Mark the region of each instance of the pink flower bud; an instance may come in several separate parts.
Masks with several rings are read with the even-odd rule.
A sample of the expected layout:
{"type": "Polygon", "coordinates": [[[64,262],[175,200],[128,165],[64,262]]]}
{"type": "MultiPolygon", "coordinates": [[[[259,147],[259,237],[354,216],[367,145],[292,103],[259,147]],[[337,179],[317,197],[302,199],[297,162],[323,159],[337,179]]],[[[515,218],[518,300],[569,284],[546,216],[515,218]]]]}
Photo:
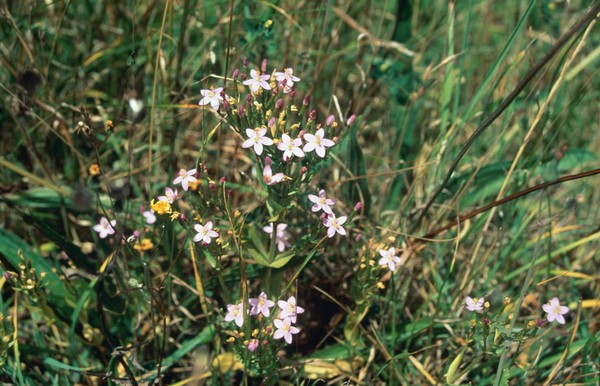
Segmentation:
{"type": "Polygon", "coordinates": [[[353,124],[356,118],[356,115],[352,114],[354,115],[351,115],[347,121],[347,125],[350,126],[353,124]]]}
{"type": "Polygon", "coordinates": [[[186,215],[183,213],[181,213],[179,217],[179,219],[183,222],[185,222],[187,219],[186,215]]]}
{"type": "Polygon", "coordinates": [[[356,241],[358,242],[362,240],[363,236],[363,234],[362,233],[358,233],[356,237],[355,238],[356,241]]]}
{"type": "Polygon", "coordinates": [[[278,109],[280,109],[283,105],[284,102],[282,98],[280,98],[276,101],[275,106],[275,108],[278,109]]]}
{"type": "Polygon", "coordinates": [[[303,174],[307,173],[308,169],[306,166],[302,166],[301,170],[300,168],[300,173],[303,174]]]}
{"type": "Polygon", "coordinates": [[[245,116],[245,110],[243,106],[241,104],[238,108],[238,115],[241,117],[245,116]]]}
{"type": "Polygon", "coordinates": [[[252,105],[253,101],[252,95],[251,94],[247,94],[246,96],[246,100],[249,105],[252,105]]]}
{"type": "Polygon", "coordinates": [[[323,221],[326,219],[327,219],[328,215],[328,214],[323,212],[322,214],[321,212],[320,220],[323,221]]]}
{"type": "Polygon", "coordinates": [[[263,60],[261,64],[261,71],[264,73],[266,73],[267,67],[267,60],[266,58],[264,59],[263,60]]]}
{"type": "Polygon", "coordinates": [[[227,197],[231,197],[233,194],[233,190],[231,189],[230,188],[227,192],[227,197]]]}
{"type": "Polygon", "coordinates": [[[316,111],[314,108],[309,114],[309,119],[310,121],[314,121],[316,117],[317,112],[316,111]]]}
{"type": "Polygon", "coordinates": [[[243,65],[244,67],[248,67],[248,64],[249,62],[247,57],[246,56],[243,60],[243,65]]]}
{"type": "Polygon", "coordinates": [[[224,111],[227,112],[231,110],[231,107],[229,103],[225,98],[222,102],[223,108],[224,111]]]}
{"type": "Polygon", "coordinates": [[[308,106],[310,104],[311,100],[311,95],[307,95],[303,100],[303,104],[304,106],[308,106]]]}
{"type": "Polygon", "coordinates": [[[275,126],[276,121],[275,117],[272,117],[268,122],[268,127],[270,128],[275,126]]]}
{"type": "Polygon", "coordinates": [[[133,234],[136,238],[140,238],[141,234],[138,230],[134,230],[133,233],[133,234]]]}
{"type": "Polygon", "coordinates": [[[215,191],[216,190],[216,186],[214,182],[210,182],[209,184],[209,188],[211,191],[215,191]]]}
{"type": "Polygon", "coordinates": [[[294,97],[295,99],[296,91],[296,90],[292,90],[289,95],[291,96],[289,97],[293,99],[294,97]]]}
{"type": "Polygon", "coordinates": [[[4,278],[8,281],[10,281],[12,276],[11,275],[8,271],[5,271],[3,275],[4,275],[4,278]]]}
{"type": "Polygon", "coordinates": [[[219,180],[220,184],[224,184],[225,183],[227,179],[226,176],[222,176],[219,180]]]}
{"type": "Polygon", "coordinates": [[[334,122],[335,122],[335,116],[333,115],[331,115],[327,117],[326,121],[326,125],[329,126],[334,122]]]}
{"type": "Polygon", "coordinates": [[[306,132],[305,130],[300,130],[300,132],[298,134],[298,138],[302,138],[306,132]]]}
{"type": "Polygon", "coordinates": [[[232,78],[236,81],[239,75],[239,69],[237,68],[235,68],[233,72],[232,78]]]}
{"type": "Polygon", "coordinates": [[[247,75],[243,73],[241,74],[240,75],[240,79],[243,81],[247,80],[247,75]]]}
{"type": "Polygon", "coordinates": [[[362,206],[362,202],[358,201],[354,207],[354,211],[358,212],[359,211],[361,210],[363,205],[362,206]]]}

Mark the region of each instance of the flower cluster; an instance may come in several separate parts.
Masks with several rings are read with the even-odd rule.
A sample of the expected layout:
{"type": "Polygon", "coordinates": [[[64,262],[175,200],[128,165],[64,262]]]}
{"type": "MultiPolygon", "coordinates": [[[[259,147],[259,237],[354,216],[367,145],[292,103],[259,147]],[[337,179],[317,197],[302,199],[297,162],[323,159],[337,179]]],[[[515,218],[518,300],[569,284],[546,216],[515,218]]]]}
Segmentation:
{"type": "MultiPolygon", "coordinates": [[[[561,306],[558,297],[554,297],[547,303],[542,306],[543,311],[547,314],[546,317],[548,322],[552,322],[556,320],[560,324],[565,324],[565,319],[563,315],[567,314],[569,312],[569,308],[565,306],[561,306]]],[[[466,310],[473,312],[481,313],[488,310],[490,306],[489,302],[486,302],[484,298],[474,298],[467,296],[465,300],[466,310]]]]}
{"type": "MultiPolygon", "coordinates": [[[[275,306],[275,302],[268,299],[265,293],[261,292],[257,298],[250,298],[248,304],[252,307],[246,312],[249,317],[248,322],[255,328],[252,335],[252,339],[243,342],[249,351],[255,351],[259,346],[259,341],[263,345],[268,344],[270,338],[278,340],[283,338],[287,344],[292,344],[292,336],[299,333],[300,329],[293,325],[297,322],[297,315],[303,313],[304,309],[296,304],[296,300],[294,296],[289,297],[288,300],[278,300],[277,304],[279,311],[273,315],[270,310],[275,306]],[[256,329],[258,322],[260,329],[256,329]]],[[[227,313],[224,319],[227,322],[233,322],[240,328],[244,326],[245,320],[243,311],[244,307],[243,303],[227,305],[227,313]]]]}

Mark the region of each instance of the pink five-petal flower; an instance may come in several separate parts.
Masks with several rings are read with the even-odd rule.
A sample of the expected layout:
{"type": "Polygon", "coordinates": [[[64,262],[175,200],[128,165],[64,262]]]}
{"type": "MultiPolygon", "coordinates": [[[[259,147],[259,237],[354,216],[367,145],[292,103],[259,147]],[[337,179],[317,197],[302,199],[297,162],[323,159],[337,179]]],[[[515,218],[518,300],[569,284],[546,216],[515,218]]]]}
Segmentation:
{"type": "Polygon", "coordinates": [[[235,323],[238,327],[242,327],[243,325],[244,320],[243,311],[243,303],[240,303],[236,305],[231,304],[227,305],[227,308],[228,312],[225,317],[224,321],[229,322],[234,321],[235,323]]]}
{"type": "Polygon", "coordinates": [[[291,68],[285,68],[283,72],[276,72],[274,73],[275,79],[279,82],[285,82],[285,85],[289,87],[293,87],[294,83],[295,82],[299,82],[301,79],[293,75],[293,69],[291,68]]]}
{"type": "Polygon", "coordinates": [[[253,147],[256,154],[261,155],[263,151],[263,145],[268,146],[273,145],[274,141],[270,138],[265,136],[267,132],[267,128],[261,127],[253,130],[249,128],[245,129],[247,137],[249,138],[242,143],[242,147],[245,148],[253,147]]]}
{"type": "Polygon", "coordinates": [[[259,298],[249,298],[249,302],[252,307],[250,311],[250,315],[255,315],[262,314],[266,317],[270,317],[270,312],[269,308],[274,307],[275,303],[267,298],[267,295],[262,291],[258,297],[259,298]]]}
{"type": "Polygon", "coordinates": [[[565,324],[565,320],[563,315],[569,313],[569,308],[565,306],[561,306],[558,298],[555,297],[550,300],[548,304],[544,304],[542,307],[547,314],[547,318],[548,322],[556,321],[561,324],[565,324]]]}
{"type": "Polygon", "coordinates": [[[275,319],[273,322],[277,329],[272,337],[275,339],[280,339],[283,337],[288,344],[291,344],[292,340],[292,334],[297,334],[300,330],[292,325],[290,318],[286,318],[282,319],[275,319]]]}
{"type": "Polygon", "coordinates": [[[281,139],[277,146],[279,150],[284,152],[283,156],[284,160],[290,160],[293,154],[298,157],[304,157],[304,153],[300,147],[302,144],[301,138],[296,138],[292,139],[289,135],[283,134],[281,139]]]}
{"type": "Polygon", "coordinates": [[[332,213],[326,217],[323,221],[323,225],[328,228],[327,233],[328,237],[331,238],[337,233],[341,235],[346,235],[346,230],[341,226],[347,221],[347,216],[342,216],[338,218],[332,213]]]}
{"type": "Polygon", "coordinates": [[[177,199],[178,191],[177,189],[173,189],[169,187],[165,187],[165,194],[164,196],[160,196],[158,197],[158,201],[165,201],[171,204],[177,199]]]}
{"type": "Polygon", "coordinates": [[[94,225],[93,229],[98,233],[100,238],[103,239],[107,237],[109,235],[113,235],[115,232],[116,220],[112,220],[109,222],[105,217],[101,217],[101,218],[98,224],[94,225]]]}
{"type": "Polygon", "coordinates": [[[392,247],[387,250],[382,250],[384,249],[379,250],[379,254],[382,256],[378,263],[381,266],[387,266],[393,273],[396,269],[396,268],[401,262],[400,258],[396,255],[396,251],[394,247],[392,247]]]}
{"type": "Polygon", "coordinates": [[[212,238],[218,237],[220,235],[216,231],[212,230],[213,224],[210,220],[205,225],[197,224],[194,225],[194,229],[196,230],[197,234],[194,236],[193,241],[196,242],[202,241],[204,245],[205,244],[210,244],[212,238]]]}
{"type": "Polygon", "coordinates": [[[199,102],[199,105],[205,105],[210,104],[212,108],[216,111],[220,110],[219,109],[220,102],[224,100],[221,94],[224,88],[220,87],[215,89],[202,89],[200,92],[203,97],[199,102]]]}
{"type": "Polygon", "coordinates": [[[335,145],[334,141],[330,139],[324,138],[324,129],[320,128],[313,136],[313,134],[305,133],[303,137],[306,142],[303,148],[303,152],[308,152],[315,151],[319,157],[324,158],[326,154],[326,147],[331,147],[335,145]]]}
{"type": "MultiPolygon", "coordinates": [[[[287,224],[281,223],[277,225],[276,232],[276,241],[279,252],[283,252],[286,247],[290,247],[291,245],[289,242],[289,235],[286,230],[287,224]]],[[[272,222],[267,226],[263,227],[263,231],[269,234],[271,239],[273,238],[273,224],[272,222]]]]}
{"type": "Polygon", "coordinates": [[[282,173],[277,173],[274,175],[272,174],[272,170],[271,166],[272,162],[270,158],[271,157],[265,157],[265,165],[262,172],[263,176],[263,181],[268,185],[273,185],[278,183],[282,181],[285,177],[286,176],[282,173]]]}
{"type": "Polygon", "coordinates": [[[281,310],[278,316],[279,319],[289,318],[292,323],[296,323],[297,315],[304,312],[304,308],[300,307],[296,305],[296,300],[294,296],[291,296],[287,301],[279,300],[277,303],[281,310]]]}
{"type": "Polygon", "coordinates": [[[479,312],[483,311],[485,300],[483,297],[478,299],[479,298],[472,298],[469,296],[467,296],[465,301],[466,305],[466,309],[470,311],[479,312]]]}
{"type": "Polygon", "coordinates": [[[318,192],[318,196],[316,195],[308,195],[309,200],[314,203],[311,209],[312,212],[317,212],[320,210],[328,214],[333,214],[332,210],[330,206],[334,205],[335,201],[331,199],[327,198],[325,191],[323,189],[318,192]]]}
{"type": "Polygon", "coordinates": [[[259,342],[258,339],[253,338],[248,341],[248,343],[247,347],[250,352],[254,352],[258,347],[259,346],[259,342]]]}
{"type": "Polygon", "coordinates": [[[268,82],[267,82],[271,76],[267,75],[262,75],[258,72],[253,69],[250,72],[250,78],[242,82],[244,85],[248,85],[253,93],[255,93],[261,88],[266,90],[270,90],[271,88],[268,82]]]}
{"type": "Polygon", "coordinates": [[[181,183],[182,186],[185,191],[189,190],[188,189],[188,184],[191,182],[195,182],[196,180],[197,179],[193,176],[197,173],[195,168],[190,170],[180,169],[180,170],[177,177],[173,180],[173,184],[177,184],[181,183]]]}

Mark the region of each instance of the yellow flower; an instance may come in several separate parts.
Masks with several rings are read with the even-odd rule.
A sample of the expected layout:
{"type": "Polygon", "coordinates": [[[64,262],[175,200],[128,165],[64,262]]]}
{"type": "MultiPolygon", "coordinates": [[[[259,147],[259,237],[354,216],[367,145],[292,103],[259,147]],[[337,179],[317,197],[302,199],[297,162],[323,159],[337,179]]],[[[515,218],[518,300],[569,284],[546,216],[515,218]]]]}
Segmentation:
{"type": "Polygon", "coordinates": [[[94,163],[95,164],[90,165],[88,170],[90,175],[90,176],[95,177],[99,175],[100,175],[100,169],[98,164],[94,163]]]}
{"type": "Polygon", "coordinates": [[[172,209],[170,204],[166,201],[155,201],[154,198],[151,202],[151,207],[154,212],[161,215],[167,214],[171,214],[172,213],[172,209]]]}
{"type": "Polygon", "coordinates": [[[180,212],[176,211],[172,213],[170,217],[170,221],[173,221],[177,219],[181,214],[180,212]]]}
{"type": "Polygon", "coordinates": [[[146,238],[142,240],[134,245],[134,249],[135,249],[140,252],[148,251],[155,247],[154,246],[153,242],[149,239],[146,238]]]}

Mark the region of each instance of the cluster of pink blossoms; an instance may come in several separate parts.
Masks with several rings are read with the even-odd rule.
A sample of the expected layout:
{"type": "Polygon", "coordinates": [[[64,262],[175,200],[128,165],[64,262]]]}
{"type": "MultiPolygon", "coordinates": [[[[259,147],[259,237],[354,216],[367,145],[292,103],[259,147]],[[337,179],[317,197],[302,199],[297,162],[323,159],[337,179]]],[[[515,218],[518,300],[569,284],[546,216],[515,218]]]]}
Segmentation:
{"type": "MultiPolygon", "coordinates": [[[[283,338],[288,344],[292,344],[292,336],[299,333],[300,329],[294,326],[297,320],[297,315],[305,312],[302,307],[297,306],[295,296],[290,296],[287,301],[281,300],[277,301],[277,305],[280,309],[279,312],[272,322],[275,328],[273,333],[273,327],[269,326],[266,330],[272,332],[273,339],[279,339],[283,338]]],[[[249,317],[262,315],[259,319],[272,317],[270,309],[275,306],[275,302],[268,299],[266,293],[262,292],[257,298],[249,298],[249,304],[251,307],[248,313],[249,317]]],[[[231,304],[227,305],[227,313],[224,319],[227,322],[234,322],[239,328],[244,325],[243,303],[231,304]]],[[[247,344],[247,348],[251,351],[255,351],[259,343],[258,339],[250,339],[247,344]]],[[[262,343],[267,344],[267,340],[262,343]]]]}
{"type": "MultiPolygon", "coordinates": [[[[558,297],[554,297],[547,303],[542,306],[543,311],[547,313],[546,317],[548,322],[552,322],[556,320],[560,324],[565,324],[565,319],[563,315],[567,314],[569,312],[569,308],[565,306],[561,306],[558,297]]],[[[470,311],[480,313],[484,311],[485,302],[485,298],[474,298],[467,296],[465,301],[466,309],[470,311]]]]}
{"type": "Polygon", "coordinates": [[[322,210],[322,218],[323,224],[327,229],[327,237],[332,238],[336,233],[343,236],[346,235],[346,231],[342,225],[347,221],[347,216],[343,216],[337,217],[331,208],[336,202],[332,199],[328,198],[325,191],[322,188],[318,193],[318,195],[308,195],[308,199],[315,204],[311,207],[311,211],[317,213],[322,210]]]}

